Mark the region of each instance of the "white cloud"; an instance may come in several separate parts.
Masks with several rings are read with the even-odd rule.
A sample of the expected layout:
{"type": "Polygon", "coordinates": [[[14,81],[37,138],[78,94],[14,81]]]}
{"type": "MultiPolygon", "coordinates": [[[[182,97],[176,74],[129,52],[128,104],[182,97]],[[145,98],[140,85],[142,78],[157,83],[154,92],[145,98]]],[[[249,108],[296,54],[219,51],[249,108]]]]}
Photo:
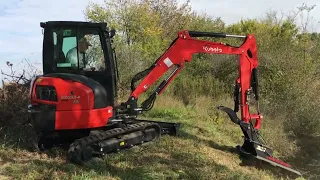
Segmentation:
{"type": "MultiPolygon", "coordinates": [[[[244,0],[240,1],[228,0],[219,1],[207,0],[190,0],[190,3],[193,9],[199,12],[204,12],[211,15],[215,17],[220,17],[228,24],[235,23],[242,19],[247,18],[259,18],[263,16],[270,10],[274,10],[279,12],[288,13],[293,10],[297,10],[297,7],[301,6],[303,3],[307,3],[308,6],[315,5],[317,6],[310,12],[310,16],[314,17],[314,23],[320,20],[320,0],[307,0],[309,1],[301,0],[266,0],[262,1],[252,0],[244,0]]],[[[314,31],[320,32],[320,24],[315,24],[314,31]]],[[[186,0],[178,0],[181,2],[186,2],[186,0]]]]}
{"type": "Polygon", "coordinates": [[[20,1],[18,0],[1,0],[0,3],[0,8],[3,9],[9,8],[13,6],[20,1]]]}

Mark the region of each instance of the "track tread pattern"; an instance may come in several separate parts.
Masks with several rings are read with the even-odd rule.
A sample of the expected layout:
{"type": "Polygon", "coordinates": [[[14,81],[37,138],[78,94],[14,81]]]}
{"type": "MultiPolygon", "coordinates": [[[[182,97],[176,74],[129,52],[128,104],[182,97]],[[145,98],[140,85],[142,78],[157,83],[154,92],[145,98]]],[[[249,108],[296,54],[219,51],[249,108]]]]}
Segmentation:
{"type": "Polygon", "coordinates": [[[79,139],[75,140],[70,146],[68,152],[67,159],[71,162],[79,164],[83,163],[83,159],[81,154],[84,149],[85,148],[95,143],[111,138],[124,134],[145,129],[149,127],[152,127],[156,123],[142,122],[141,123],[133,124],[126,126],[128,127],[112,129],[98,134],[92,135],[79,139]]]}

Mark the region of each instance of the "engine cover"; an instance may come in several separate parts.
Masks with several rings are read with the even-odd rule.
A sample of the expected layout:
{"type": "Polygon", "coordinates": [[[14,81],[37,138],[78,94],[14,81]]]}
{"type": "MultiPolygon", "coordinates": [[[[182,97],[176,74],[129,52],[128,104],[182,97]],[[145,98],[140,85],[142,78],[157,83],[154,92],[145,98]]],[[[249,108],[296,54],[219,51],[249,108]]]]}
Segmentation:
{"type": "Polygon", "coordinates": [[[31,120],[33,125],[38,128],[38,131],[47,130],[67,130],[74,129],[93,128],[105,126],[109,118],[113,115],[112,106],[107,105],[107,93],[103,86],[93,80],[81,75],[72,74],[55,73],[36,78],[32,83],[30,94],[31,98],[31,105],[29,108],[29,113],[31,116],[31,120]],[[52,126],[50,127],[44,127],[48,125],[52,126]]]}
{"type": "Polygon", "coordinates": [[[47,101],[43,103],[59,102],[57,105],[57,110],[84,110],[93,109],[104,108],[108,106],[107,101],[107,93],[105,89],[102,85],[95,81],[86,77],[81,75],[61,73],[55,73],[53,74],[48,74],[44,76],[37,78],[32,88],[32,101],[39,101],[37,102],[47,101]]]}

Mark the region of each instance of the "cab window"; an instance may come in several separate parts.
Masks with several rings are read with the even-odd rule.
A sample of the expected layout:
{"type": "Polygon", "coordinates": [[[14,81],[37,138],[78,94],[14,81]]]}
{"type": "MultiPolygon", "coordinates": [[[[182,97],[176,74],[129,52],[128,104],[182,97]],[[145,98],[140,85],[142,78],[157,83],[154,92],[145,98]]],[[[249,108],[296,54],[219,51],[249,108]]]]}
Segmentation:
{"type": "Polygon", "coordinates": [[[55,60],[57,68],[69,69],[83,71],[101,71],[105,70],[104,56],[99,34],[98,30],[80,30],[76,31],[72,29],[60,29],[54,32],[54,38],[55,43],[54,48],[55,56],[56,60],[55,60]]]}

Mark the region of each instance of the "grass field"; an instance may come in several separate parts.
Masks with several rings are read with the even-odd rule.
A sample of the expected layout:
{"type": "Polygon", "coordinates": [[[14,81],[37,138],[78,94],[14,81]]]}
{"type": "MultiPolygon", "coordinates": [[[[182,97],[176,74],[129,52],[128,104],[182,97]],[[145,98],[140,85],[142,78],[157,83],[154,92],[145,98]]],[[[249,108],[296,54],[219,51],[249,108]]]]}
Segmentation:
{"type": "Polygon", "coordinates": [[[246,161],[242,161],[235,151],[234,147],[242,142],[242,134],[240,128],[232,123],[225,115],[215,110],[213,105],[217,103],[228,103],[225,101],[216,102],[213,104],[205,98],[200,98],[193,106],[183,107],[179,101],[169,101],[169,99],[164,97],[161,101],[160,98],[152,111],[147,113],[145,117],[159,120],[179,122],[183,124],[177,137],[167,136],[163,136],[161,140],[148,143],[117,153],[107,155],[104,159],[95,158],[88,162],[82,166],[70,164],[65,161],[65,151],[58,149],[52,149],[42,153],[32,152],[27,145],[32,143],[31,127],[25,127],[23,130],[1,129],[6,132],[1,134],[2,147],[0,147],[0,179],[135,179],[139,180],[148,179],[195,179],[199,180],[212,179],[291,179],[285,172],[267,164],[259,162],[251,162],[248,166],[246,161]]]}

